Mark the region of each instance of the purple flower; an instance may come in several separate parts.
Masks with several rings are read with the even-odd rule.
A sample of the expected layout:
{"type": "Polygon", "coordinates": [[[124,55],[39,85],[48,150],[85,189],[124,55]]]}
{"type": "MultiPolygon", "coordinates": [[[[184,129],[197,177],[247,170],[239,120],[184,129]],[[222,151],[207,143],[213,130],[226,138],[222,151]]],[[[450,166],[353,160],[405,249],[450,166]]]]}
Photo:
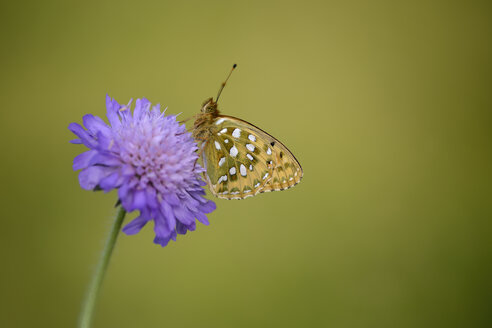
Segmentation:
{"type": "Polygon", "coordinates": [[[215,203],[204,198],[205,191],[202,187],[207,184],[199,177],[204,170],[196,162],[198,157],[196,144],[184,126],[178,123],[175,116],[165,116],[158,105],[152,107],[148,99],[138,99],[132,116],[130,104],[123,106],[107,95],[106,99],[107,115],[110,125],[106,124],[101,118],[88,114],[83,117],[84,128],[76,123],[71,123],[68,128],[79,138],[71,141],[75,144],[84,144],[89,150],[75,157],[73,164],[73,170],[80,170],[79,179],[81,187],[88,190],[102,190],[106,192],[116,188],[122,206],[128,212],[138,210],[140,215],[124,227],[123,231],[129,235],[137,234],[148,221],[153,220],[155,233],[154,243],[166,246],[170,239],[176,240],[177,233],[182,234],[196,229],[195,218],[205,225],[209,224],[206,214],[216,209],[215,203]]]}

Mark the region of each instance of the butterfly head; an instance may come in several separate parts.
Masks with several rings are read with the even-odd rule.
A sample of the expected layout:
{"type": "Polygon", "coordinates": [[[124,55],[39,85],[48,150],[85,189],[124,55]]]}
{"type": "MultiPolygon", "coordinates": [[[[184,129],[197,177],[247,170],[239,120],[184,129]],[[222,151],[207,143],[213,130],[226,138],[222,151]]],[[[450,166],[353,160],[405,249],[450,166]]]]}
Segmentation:
{"type": "Polygon", "coordinates": [[[207,114],[213,114],[218,113],[217,106],[217,102],[215,102],[214,103],[213,98],[207,98],[202,105],[201,112],[207,114]]]}

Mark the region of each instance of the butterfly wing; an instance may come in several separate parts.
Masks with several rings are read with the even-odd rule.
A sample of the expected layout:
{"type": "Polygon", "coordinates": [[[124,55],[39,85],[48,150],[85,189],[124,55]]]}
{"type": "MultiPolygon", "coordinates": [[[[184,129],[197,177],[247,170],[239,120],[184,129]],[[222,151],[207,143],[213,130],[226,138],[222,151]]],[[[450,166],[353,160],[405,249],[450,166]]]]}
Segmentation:
{"type": "Polygon", "coordinates": [[[229,116],[220,115],[215,121],[211,130],[211,134],[204,146],[202,157],[207,170],[206,178],[212,193],[219,198],[230,199],[242,199],[253,196],[259,193],[288,189],[300,182],[303,172],[299,163],[291,152],[279,141],[261,129],[243,120],[229,116]]]}

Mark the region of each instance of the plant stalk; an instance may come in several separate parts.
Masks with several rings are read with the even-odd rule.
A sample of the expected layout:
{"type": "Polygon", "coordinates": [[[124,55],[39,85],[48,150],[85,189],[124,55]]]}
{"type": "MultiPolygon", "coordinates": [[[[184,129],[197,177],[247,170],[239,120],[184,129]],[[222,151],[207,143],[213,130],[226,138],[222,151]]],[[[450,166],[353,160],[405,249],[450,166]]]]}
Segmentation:
{"type": "Polygon", "coordinates": [[[117,213],[113,224],[99,261],[87,291],[86,297],[82,306],[78,328],[90,328],[93,317],[95,307],[99,293],[114,247],[126,213],[122,206],[120,206],[117,213]]]}

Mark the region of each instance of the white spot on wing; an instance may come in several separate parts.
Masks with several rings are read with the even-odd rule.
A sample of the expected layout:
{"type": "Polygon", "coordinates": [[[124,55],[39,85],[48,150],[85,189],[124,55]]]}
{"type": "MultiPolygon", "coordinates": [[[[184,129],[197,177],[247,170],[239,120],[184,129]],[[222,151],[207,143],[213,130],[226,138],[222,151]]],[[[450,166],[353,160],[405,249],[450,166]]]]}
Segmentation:
{"type": "Polygon", "coordinates": [[[228,139],[224,139],[224,143],[228,143],[230,141],[228,139]]]}
{"type": "Polygon", "coordinates": [[[246,147],[249,151],[254,152],[255,148],[255,146],[251,144],[246,144],[246,147]]]}
{"type": "Polygon", "coordinates": [[[234,191],[236,192],[231,192],[232,195],[235,195],[241,193],[238,191],[234,191]]]}
{"type": "Polygon", "coordinates": [[[223,181],[227,181],[227,175],[223,175],[225,176],[222,176],[218,179],[217,184],[221,183],[223,181]]]}
{"type": "Polygon", "coordinates": [[[242,176],[246,176],[247,172],[246,168],[242,163],[240,166],[240,173],[242,176]]]}
{"type": "Polygon", "coordinates": [[[291,177],[290,176],[289,181],[292,181],[294,179],[291,177]]]}
{"type": "Polygon", "coordinates": [[[229,171],[229,172],[231,175],[235,175],[236,173],[236,168],[235,167],[231,167],[229,171]]]}
{"type": "Polygon", "coordinates": [[[219,133],[222,134],[226,133],[227,132],[227,128],[222,129],[219,133]]]}
{"type": "Polygon", "coordinates": [[[232,136],[235,138],[239,138],[241,133],[241,130],[237,128],[233,131],[232,136]]]}
{"type": "Polygon", "coordinates": [[[225,121],[225,119],[223,118],[218,119],[215,123],[216,125],[220,125],[221,123],[225,121]]]}
{"type": "Polygon", "coordinates": [[[260,185],[259,181],[258,183],[253,186],[256,188],[260,185]]]}
{"type": "Polygon", "coordinates": [[[248,139],[252,141],[253,142],[257,141],[256,140],[256,137],[254,135],[250,134],[248,137],[248,139]]]}
{"type": "Polygon", "coordinates": [[[238,153],[238,151],[236,147],[234,145],[230,150],[230,154],[232,157],[236,157],[238,153]]]}
{"type": "Polygon", "coordinates": [[[271,155],[272,153],[271,149],[269,147],[266,152],[268,155],[271,155]]]}
{"type": "Polygon", "coordinates": [[[251,164],[249,167],[250,172],[251,171],[253,171],[253,167],[251,164]]]}
{"type": "Polygon", "coordinates": [[[221,148],[220,144],[216,141],[214,141],[216,149],[218,150],[222,149],[221,148]]]}
{"type": "Polygon", "coordinates": [[[253,161],[253,159],[254,159],[252,155],[248,153],[247,155],[246,155],[249,160],[253,161]]]}
{"type": "Polygon", "coordinates": [[[249,193],[253,190],[250,189],[246,189],[248,190],[244,190],[243,193],[249,193]]]}
{"type": "Polygon", "coordinates": [[[225,157],[222,157],[219,161],[219,165],[220,167],[224,164],[226,160],[225,157]]]}
{"type": "Polygon", "coordinates": [[[269,173],[267,172],[263,177],[262,179],[264,180],[268,177],[269,173]]]}

